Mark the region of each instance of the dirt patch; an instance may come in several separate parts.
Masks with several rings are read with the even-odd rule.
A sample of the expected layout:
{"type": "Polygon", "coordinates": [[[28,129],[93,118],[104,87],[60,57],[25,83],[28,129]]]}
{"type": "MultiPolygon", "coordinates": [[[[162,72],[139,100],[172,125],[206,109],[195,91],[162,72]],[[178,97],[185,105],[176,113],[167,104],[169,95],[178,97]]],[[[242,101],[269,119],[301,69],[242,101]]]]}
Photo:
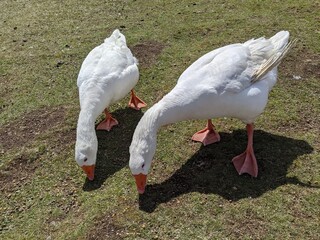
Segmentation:
{"type": "Polygon", "coordinates": [[[103,216],[105,217],[96,220],[97,223],[95,228],[90,231],[87,236],[87,240],[98,240],[111,239],[115,240],[122,239],[123,228],[120,227],[114,224],[111,216],[103,216]]]}
{"type": "Polygon", "coordinates": [[[160,54],[165,46],[165,45],[159,42],[153,41],[149,41],[141,43],[140,43],[129,48],[132,50],[134,56],[138,59],[139,63],[139,66],[143,68],[147,68],[151,66],[156,63],[157,58],[160,54]]]}
{"type": "Polygon", "coordinates": [[[40,133],[60,124],[64,121],[65,117],[66,109],[62,106],[58,107],[52,108],[44,108],[32,111],[26,114],[22,117],[13,122],[6,126],[0,129],[0,137],[1,147],[5,150],[9,150],[15,148],[21,147],[25,145],[35,139],[40,133]]]}
{"type": "MultiPolygon", "coordinates": [[[[62,124],[64,122],[66,113],[66,108],[62,106],[53,108],[43,108],[29,112],[19,119],[12,122],[8,125],[0,129],[1,152],[23,147],[37,138],[41,137],[41,134],[52,128],[62,124]]],[[[29,147],[24,149],[21,154],[10,161],[5,168],[0,171],[1,191],[12,192],[26,184],[32,179],[33,175],[40,164],[39,160],[44,153],[45,155],[49,151],[61,152],[63,150],[63,146],[71,141],[75,134],[75,131],[65,132],[60,131],[52,138],[50,138],[52,149],[45,146],[40,146],[33,148],[29,147]]]]}
{"type": "MultiPolygon", "coordinates": [[[[34,161],[30,160],[30,157],[24,156],[24,155],[15,159],[9,163],[7,167],[3,169],[0,173],[0,181],[1,183],[0,188],[1,192],[13,192],[18,188],[26,184],[33,174],[38,164],[34,161]]],[[[36,159],[37,156],[32,157],[36,159]]]]}
{"type": "Polygon", "coordinates": [[[302,80],[306,78],[314,77],[316,78],[320,78],[320,56],[317,54],[310,52],[310,50],[302,48],[302,49],[297,50],[294,54],[294,51],[285,58],[285,64],[281,64],[280,67],[282,69],[281,72],[283,71],[285,76],[291,78],[295,80],[302,80]]]}

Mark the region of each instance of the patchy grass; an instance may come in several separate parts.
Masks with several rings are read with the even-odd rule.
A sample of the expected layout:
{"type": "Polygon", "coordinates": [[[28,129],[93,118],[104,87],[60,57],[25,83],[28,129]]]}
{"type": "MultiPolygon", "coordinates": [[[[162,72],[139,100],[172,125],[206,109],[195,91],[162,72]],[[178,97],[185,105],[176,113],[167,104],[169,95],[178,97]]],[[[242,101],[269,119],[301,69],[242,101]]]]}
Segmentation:
{"type": "Polygon", "coordinates": [[[316,11],[320,6],[316,1],[185,1],[89,1],[80,3],[76,1],[16,1],[2,0],[0,6],[3,10],[0,19],[1,58],[0,63],[0,190],[0,239],[240,239],[319,239],[320,188],[320,117],[319,83],[320,75],[319,17],[316,11]],[[159,132],[157,150],[145,194],[138,197],[133,179],[127,166],[129,157],[128,149],[134,129],[143,113],[126,108],[128,97],[110,108],[121,124],[110,132],[97,132],[99,143],[96,179],[89,183],[74,161],[75,131],[79,108],[76,78],[83,59],[91,49],[102,42],[117,27],[126,35],[128,44],[140,62],[140,80],[136,88],[138,94],[151,106],[172,89],[182,71],[203,54],[217,47],[263,35],[270,36],[282,29],[288,30],[300,41],[280,66],[278,83],[271,93],[269,103],[264,113],[256,120],[255,149],[259,167],[259,177],[254,179],[246,175],[238,176],[229,161],[246,147],[246,134],[243,123],[234,119],[214,119],[222,138],[220,143],[205,147],[190,141],[192,134],[203,127],[205,121],[187,121],[164,127],[159,132]]]}

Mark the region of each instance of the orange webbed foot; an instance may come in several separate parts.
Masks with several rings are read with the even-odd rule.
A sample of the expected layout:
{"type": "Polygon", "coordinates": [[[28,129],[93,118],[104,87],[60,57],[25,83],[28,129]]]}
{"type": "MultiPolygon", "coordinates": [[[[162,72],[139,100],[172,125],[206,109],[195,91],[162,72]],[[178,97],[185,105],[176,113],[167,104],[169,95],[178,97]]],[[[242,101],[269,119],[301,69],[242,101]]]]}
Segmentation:
{"type": "Polygon", "coordinates": [[[219,133],[215,130],[214,126],[211,121],[212,120],[208,120],[207,127],[197,132],[192,136],[192,140],[195,141],[202,142],[204,146],[220,141],[220,137],[219,133]]]}
{"type": "Polygon", "coordinates": [[[249,150],[246,150],[246,151],[239,155],[233,158],[232,161],[234,165],[234,166],[239,174],[240,175],[244,173],[248,173],[250,175],[254,177],[257,177],[258,173],[258,167],[256,159],[254,154],[253,151],[249,150]]]}
{"type": "Polygon", "coordinates": [[[240,175],[244,173],[247,173],[254,177],[257,177],[258,173],[258,167],[253,148],[253,133],[254,129],[253,124],[247,124],[247,128],[248,142],[246,151],[232,159],[234,166],[239,174],[240,175]]]}
{"type": "Polygon", "coordinates": [[[105,110],[105,115],[106,115],[105,119],[101,122],[99,124],[97,127],[97,130],[105,130],[110,131],[112,127],[118,125],[118,121],[114,118],[111,115],[108,111],[109,110],[105,110]]]}
{"type": "Polygon", "coordinates": [[[133,90],[131,90],[131,96],[130,100],[128,104],[129,106],[130,107],[134,109],[139,110],[142,108],[147,106],[147,104],[142,100],[138,97],[136,96],[133,90]]]}

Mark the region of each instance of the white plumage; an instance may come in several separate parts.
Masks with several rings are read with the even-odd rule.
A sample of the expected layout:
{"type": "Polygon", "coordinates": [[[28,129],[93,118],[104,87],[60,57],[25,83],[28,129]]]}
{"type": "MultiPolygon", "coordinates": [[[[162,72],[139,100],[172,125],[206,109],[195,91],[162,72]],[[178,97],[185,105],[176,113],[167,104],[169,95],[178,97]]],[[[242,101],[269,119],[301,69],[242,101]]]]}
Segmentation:
{"type": "Polygon", "coordinates": [[[185,70],[180,77],[175,87],[165,96],[145,113],[136,128],[130,148],[130,168],[136,179],[137,186],[140,193],[144,191],[146,176],[149,170],[156,148],[156,138],[157,130],[163,125],[189,119],[208,119],[208,126],[194,135],[192,140],[201,141],[205,145],[221,140],[219,134],[215,131],[210,119],[218,117],[232,117],[240,119],[247,124],[248,136],[248,147],[246,151],[232,160],[239,174],[246,172],[256,177],[258,171],[252,147],[253,121],[263,112],[268,100],[268,95],[277,80],[277,66],[291,46],[288,42],[289,32],[281,31],[269,39],[263,38],[253,39],[243,43],[233,44],[211,51],[200,58],[185,70]]]}
{"type": "MultiPolygon", "coordinates": [[[[95,120],[104,110],[106,115],[106,120],[99,124],[97,128],[103,130],[109,130],[118,123],[107,110],[107,107],[121,99],[132,90],[137,83],[139,78],[139,72],[136,59],[132,54],[130,50],[127,46],[125,37],[119,30],[115,30],[109,38],[106,38],[102,44],[94,48],[87,56],[82,64],[77,81],[77,85],[79,89],[79,97],[81,110],[79,116],[77,128],[77,137],[75,151],[75,158],[77,162],[84,170],[87,174],[89,179],[92,180],[94,176],[94,168],[96,160],[97,146],[97,139],[95,131],[95,120]]],[[[138,109],[146,105],[141,100],[134,95],[133,91],[131,91],[132,95],[128,106],[138,109]]]]}

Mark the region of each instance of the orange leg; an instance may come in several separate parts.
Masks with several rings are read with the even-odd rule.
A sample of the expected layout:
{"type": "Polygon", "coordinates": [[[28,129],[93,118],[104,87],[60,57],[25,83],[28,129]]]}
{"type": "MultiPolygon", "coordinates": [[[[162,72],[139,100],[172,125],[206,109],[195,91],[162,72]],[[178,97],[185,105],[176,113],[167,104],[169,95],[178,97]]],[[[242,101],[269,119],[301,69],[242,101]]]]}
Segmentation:
{"type": "Polygon", "coordinates": [[[147,104],[135,95],[134,91],[133,90],[132,88],[131,93],[131,97],[129,103],[128,102],[129,107],[130,107],[134,109],[139,110],[142,108],[147,106],[147,104]]]}
{"type": "Polygon", "coordinates": [[[248,141],[247,147],[246,151],[239,155],[233,158],[232,161],[236,169],[239,174],[240,175],[244,173],[247,173],[254,177],[257,177],[258,173],[258,167],[253,148],[253,134],[254,128],[253,124],[247,124],[246,129],[247,127],[248,141]]]}
{"type": "Polygon", "coordinates": [[[100,125],[97,126],[97,130],[105,130],[110,131],[113,126],[118,125],[118,121],[114,118],[113,119],[112,115],[108,112],[107,107],[104,111],[105,115],[105,120],[104,120],[98,124],[100,125]]]}
{"type": "Polygon", "coordinates": [[[210,119],[209,119],[207,123],[207,127],[199,131],[192,136],[192,140],[200,142],[202,142],[204,146],[220,141],[220,136],[216,130],[215,132],[215,128],[210,119]]]}

